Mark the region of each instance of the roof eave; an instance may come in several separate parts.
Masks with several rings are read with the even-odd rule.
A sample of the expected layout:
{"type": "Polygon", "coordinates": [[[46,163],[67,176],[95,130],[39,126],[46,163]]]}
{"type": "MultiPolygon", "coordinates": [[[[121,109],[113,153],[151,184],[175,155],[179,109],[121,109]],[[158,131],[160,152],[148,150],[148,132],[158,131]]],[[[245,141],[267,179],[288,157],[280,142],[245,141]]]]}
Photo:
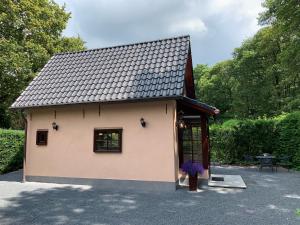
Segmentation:
{"type": "Polygon", "coordinates": [[[142,98],[123,99],[115,100],[102,101],[84,102],[73,103],[53,104],[46,105],[26,106],[12,106],[8,108],[12,110],[32,109],[36,108],[55,107],[67,106],[76,105],[97,104],[107,104],[122,103],[126,103],[145,102],[157,101],[170,100],[177,100],[182,98],[182,96],[159,96],[161,97],[142,98]]]}
{"type": "Polygon", "coordinates": [[[199,111],[199,112],[207,114],[211,116],[215,116],[219,114],[220,112],[220,110],[215,107],[209,105],[201,102],[194,99],[189,98],[184,96],[181,97],[181,102],[187,106],[199,111]]]}
{"type": "Polygon", "coordinates": [[[126,99],[116,100],[88,102],[76,103],[53,104],[46,105],[32,106],[22,106],[18,107],[11,106],[10,109],[15,110],[35,109],[36,108],[57,107],[76,105],[97,104],[108,104],[125,103],[146,102],[156,101],[171,100],[179,100],[184,104],[197,110],[208,115],[213,116],[220,114],[220,110],[212,106],[184,96],[159,96],[161,97],[143,98],[126,99]]]}

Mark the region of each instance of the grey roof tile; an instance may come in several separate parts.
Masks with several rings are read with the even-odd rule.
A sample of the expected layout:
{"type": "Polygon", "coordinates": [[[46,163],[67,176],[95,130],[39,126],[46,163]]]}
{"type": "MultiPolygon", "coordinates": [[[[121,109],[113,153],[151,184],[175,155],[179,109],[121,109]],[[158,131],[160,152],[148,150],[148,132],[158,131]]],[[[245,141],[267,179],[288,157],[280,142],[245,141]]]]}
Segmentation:
{"type": "Polygon", "coordinates": [[[179,96],[183,95],[185,69],[190,45],[190,40],[189,36],[181,36],[172,38],[140,43],[69,53],[63,53],[54,55],[13,104],[11,108],[20,108],[81,103],[110,101],[132,99],[179,96]]]}

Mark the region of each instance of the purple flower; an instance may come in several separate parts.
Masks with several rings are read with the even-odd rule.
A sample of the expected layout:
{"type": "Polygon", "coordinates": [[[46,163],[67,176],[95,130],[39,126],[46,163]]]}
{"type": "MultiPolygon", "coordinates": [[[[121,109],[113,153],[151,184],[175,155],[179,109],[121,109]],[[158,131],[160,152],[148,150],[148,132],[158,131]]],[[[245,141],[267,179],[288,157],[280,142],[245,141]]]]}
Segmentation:
{"type": "Polygon", "coordinates": [[[204,169],[201,163],[193,162],[191,161],[193,160],[190,160],[182,164],[181,168],[183,172],[190,174],[188,175],[194,176],[198,173],[203,174],[204,170],[204,169]]]}

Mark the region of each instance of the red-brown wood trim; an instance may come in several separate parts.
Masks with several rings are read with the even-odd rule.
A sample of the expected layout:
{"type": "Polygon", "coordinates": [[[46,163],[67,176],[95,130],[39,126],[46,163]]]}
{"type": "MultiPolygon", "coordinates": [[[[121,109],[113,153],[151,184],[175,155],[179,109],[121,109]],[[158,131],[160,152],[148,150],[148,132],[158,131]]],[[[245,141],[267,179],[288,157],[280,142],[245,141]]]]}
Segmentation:
{"type": "Polygon", "coordinates": [[[181,166],[183,163],[183,155],[182,142],[183,142],[182,138],[183,134],[183,130],[178,128],[177,127],[178,133],[178,147],[179,163],[179,168],[181,168],[181,166]]]}
{"type": "Polygon", "coordinates": [[[215,113],[210,110],[202,108],[198,106],[192,104],[186,103],[183,101],[180,103],[186,106],[190,107],[201,112],[206,113],[210,115],[215,115],[215,113]]]}
{"type": "Polygon", "coordinates": [[[201,127],[202,145],[202,149],[203,165],[204,169],[208,169],[209,167],[209,139],[207,130],[208,122],[207,116],[204,114],[202,114],[201,117],[201,127]]]}
{"type": "Polygon", "coordinates": [[[194,85],[193,70],[192,61],[191,50],[189,50],[188,57],[185,70],[185,83],[186,93],[187,97],[194,99],[195,99],[195,89],[194,85]]]}

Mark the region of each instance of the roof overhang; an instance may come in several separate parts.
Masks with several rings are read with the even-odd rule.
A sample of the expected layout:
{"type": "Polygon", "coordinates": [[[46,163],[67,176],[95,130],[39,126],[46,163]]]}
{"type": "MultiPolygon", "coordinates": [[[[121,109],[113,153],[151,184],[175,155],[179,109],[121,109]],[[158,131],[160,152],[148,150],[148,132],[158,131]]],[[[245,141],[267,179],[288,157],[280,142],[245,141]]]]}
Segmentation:
{"type": "Polygon", "coordinates": [[[187,97],[181,96],[170,96],[166,97],[145,98],[132,99],[128,99],[109,101],[89,102],[69,104],[62,104],[44,105],[40,106],[20,107],[10,107],[10,109],[15,109],[13,110],[22,109],[32,109],[36,108],[55,107],[59,107],[66,106],[75,105],[98,104],[114,104],[142,102],[160,101],[167,100],[175,100],[180,102],[180,104],[185,105],[185,106],[193,109],[201,113],[203,113],[207,114],[211,116],[214,116],[220,113],[220,110],[214,107],[196,100],[187,97]]]}
{"type": "Polygon", "coordinates": [[[79,105],[98,104],[118,104],[127,103],[146,102],[160,101],[171,100],[177,100],[182,98],[182,96],[163,96],[159,97],[154,97],[138,98],[134,98],[122,99],[98,101],[85,102],[71,103],[55,104],[41,105],[27,106],[19,107],[11,106],[10,109],[15,110],[20,110],[33,109],[40,108],[57,107],[61,107],[79,105]]]}
{"type": "Polygon", "coordinates": [[[185,97],[181,97],[181,99],[179,99],[180,103],[185,106],[193,109],[201,113],[203,113],[207,114],[211,116],[215,116],[219,114],[220,112],[220,110],[214,107],[191,98],[185,97]]]}

